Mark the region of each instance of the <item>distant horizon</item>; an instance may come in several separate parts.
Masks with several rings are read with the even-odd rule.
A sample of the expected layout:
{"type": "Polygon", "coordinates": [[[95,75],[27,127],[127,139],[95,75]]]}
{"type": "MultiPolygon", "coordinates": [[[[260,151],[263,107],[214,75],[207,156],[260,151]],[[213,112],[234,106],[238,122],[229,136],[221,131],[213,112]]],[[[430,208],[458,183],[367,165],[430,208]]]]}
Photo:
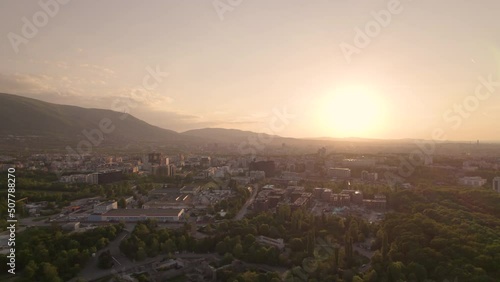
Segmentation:
{"type": "MultiPolygon", "coordinates": [[[[353,136],[345,137],[323,136],[290,136],[275,134],[278,136],[284,138],[302,139],[309,140],[318,140],[327,139],[338,140],[359,139],[363,140],[384,141],[390,141],[419,140],[434,141],[431,139],[413,138],[409,137],[397,138],[377,138],[365,137],[353,136]]],[[[194,130],[213,129],[237,130],[245,132],[262,133],[267,133],[249,130],[245,130],[236,128],[220,127],[203,127],[180,131],[169,128],[158,126],[159,127],[166,130],[171,130],[179,133],[183,133],[194,130]]],[[[57,105],[74,106],[89,109],[109,110],[113,111],[113,110],[104,108],[92,107],[84,107],[77,105],[69,105],[58,103],[54,103],[26,96],[16,94],[4,93],[0,93],[0,94],[4,94],[17,96],[26,98],[33,99],[57,105]]],[[[441,141],[434,140],[438,143],[475,143],[479,140],[447,140],[441,141]]],[[[500,140],[490,140],[487,139],[478,141],[481,143],[492,144],[500,143],[500,140]]],[[[144,120],[142,120],[152,125],[155,125],[144,120]]]]}

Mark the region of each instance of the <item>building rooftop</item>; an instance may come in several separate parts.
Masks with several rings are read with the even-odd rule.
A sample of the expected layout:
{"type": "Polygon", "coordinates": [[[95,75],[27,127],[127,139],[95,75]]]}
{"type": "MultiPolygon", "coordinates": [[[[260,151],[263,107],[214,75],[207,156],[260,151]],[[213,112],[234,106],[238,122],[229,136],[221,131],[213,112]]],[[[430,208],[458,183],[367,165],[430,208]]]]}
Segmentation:
{"type": "Polygon", "coordinates": [[[191,185],[187,185],[189,186],[185,186],[179,190],[183,193],[190,193],[199,191],[200,187],[201,186],[191,185]]]}
{"type": "Polygon", "coordinates": [[[111,210],[102,215],[104,216],[178,216],[180,212],[184,210],[182,209],[114,209],[116,210],[111,210]]]}
{"type": "Polygon", "coordinates": [[[293,205],[300,206],[305,204],[308,200],[308,198],[306,197],[301,197],[297,199],[293,204],[293,205]]]}
{"type": "Polygon", "coordinates": [[[178,188],[160,188],[149,191],[151,192],[148,193],[152,195],[155,194],[166,194],[179,193],[180,189],[178,188]]]}
{"type": "Polygon", "coordinates": [[[111,205],[117,202],[113,200],[109,200],[111,201],[101,202],[95,205],[96,207],[98,206],[111,205]]]}
{"type": "Polygon", "coordinates": [[[483,180],[483,178],[479,176],[468,176],[464,177],[460,178],[460,179],[467,180],[483,180]]]}

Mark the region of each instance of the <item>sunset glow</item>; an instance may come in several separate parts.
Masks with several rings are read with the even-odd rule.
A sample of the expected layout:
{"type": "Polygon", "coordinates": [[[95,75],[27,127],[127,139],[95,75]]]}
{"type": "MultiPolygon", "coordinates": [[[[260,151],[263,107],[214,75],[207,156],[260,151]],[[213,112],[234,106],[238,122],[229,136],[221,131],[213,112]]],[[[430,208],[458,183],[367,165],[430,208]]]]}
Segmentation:
{"type": "Polygon", "coordinates": [[[321,104],[321,109],[317,114],[324,131],[324,135],[335,136],[352,137],[356,136],[363,137],[369,136],[373,134],[377,134],[380,129],[384,126],[384,103],[375,91],[366,87],[354,86],[349,86],[335,89],[323,98],[321,104]]]}

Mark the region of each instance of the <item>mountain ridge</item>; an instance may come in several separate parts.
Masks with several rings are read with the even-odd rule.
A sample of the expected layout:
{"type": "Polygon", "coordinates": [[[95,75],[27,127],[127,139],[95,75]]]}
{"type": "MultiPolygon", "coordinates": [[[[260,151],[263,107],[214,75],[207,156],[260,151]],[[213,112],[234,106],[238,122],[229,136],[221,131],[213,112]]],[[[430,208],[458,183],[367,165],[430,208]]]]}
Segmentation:
{"type": "Polygon", "coordinates": [[[99,123],[104,119],[108,119],[114,129],[111,133],[101,132],[104,139],[98,146],[102,148],[142,148],[149,146],[171,146],[182,148],[216,143],[243,145],[248,144],[260,147],[270,145],[284,147],[307,147],[311,149],[318,148],[326,145],[360,143],[413,144],[416,139],[396,139],[390,140],[367,138],[335,138],[329,137],[307,138],[299,138],[285,137],[236,129],[216,128],[205,128],[188,130],[183,132],[178,132],[152,125],[131,115],[105,109],[85,108],[76,106],[56,104],[13,94],[0,93],[0,149],[7,149],[54,148],[63,149],[69,146],[76,147],[81,140],[93,141],[88,138],[89,134],[95,137],[100,127],[99,123]]]}
{"type": "Polygon", "coordinates": [[[51,140],[57,143],[77,142],[86,138],[83,132],[95,132],[100,129],[100,123],[104,120],[108,122],[112,132],[101,132],[105,141],[106,145],[112,146],[119,144],[134,142],[162,142],[171,143],[196,141],[196,138],[188,138],[174,131],[154,126],[131,115],[104,109],[92,109],[75,106],[55,104],[16,95],[0,93],[0,119],[4,122],[0,123],[0,136],[37,136],[47,141],[51,140]]]}

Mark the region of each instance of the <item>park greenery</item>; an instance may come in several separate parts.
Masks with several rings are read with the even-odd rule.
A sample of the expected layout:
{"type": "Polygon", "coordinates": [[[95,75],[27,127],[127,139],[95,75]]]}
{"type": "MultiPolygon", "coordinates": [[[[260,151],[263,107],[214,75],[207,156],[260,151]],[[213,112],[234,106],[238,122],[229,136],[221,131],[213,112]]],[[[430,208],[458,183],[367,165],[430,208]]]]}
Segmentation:
{"type": "MultiPolygon", "coordinates": [[[[77,232],[69,233],[56,226],[48,227],[31,227],[18,234],[16,240],[20,243],[16,245],[16,271],[22,275],[17,275],[18,281],[67,281],[77,275],[83,268],[91,256],[99,250],[103,248],[119,234],[123,229],[122,225],[118,224],[103,227],[99,227],[83,232],[77,232]]],[[[6,256],[0,257],[2,268],[6,267],[6,256]]]]}
{"type": "Polygon", "coordinates": [[[387,214],[377,233],[377,239],[373,247],[377,250],[372,259],[372,270],[363,277],[365,281],[496,281],[500,276],[500,196],[492,191],[481,188],[475,189],[439,188],[429,187],[420,189],[399,191],[391,195],[391,202],[395,212],[387,214]]]}
{"type": "Polygon", "coordinates": [[[143,222],[138,223],[129,237],[123,240],[120,245],[120,250],[128,257],[133,260],[141,261],[149,257],[154,257],[161,254],[172,254],[176,252],[188,250],[193,251],[195,250],[195,242],[193,238],[188,235],[187,228],[183,228],[179,230],[172,230],[165,228],[160,228],[155,220],[148,220],[143,222]]]}
{"type": "Polygon", "coordinates": [[[246,271],[242,273],[234,272],[228,269],[225,269],[218,272],[217,271],[217,275],[218,281],[224,281],[247,282],[252,282],[256,281],[263,282],[278,282],[282,281],[280,276],[276,273],[270,272],[266,273],[262,273],[257,271],[246,271]]]}

